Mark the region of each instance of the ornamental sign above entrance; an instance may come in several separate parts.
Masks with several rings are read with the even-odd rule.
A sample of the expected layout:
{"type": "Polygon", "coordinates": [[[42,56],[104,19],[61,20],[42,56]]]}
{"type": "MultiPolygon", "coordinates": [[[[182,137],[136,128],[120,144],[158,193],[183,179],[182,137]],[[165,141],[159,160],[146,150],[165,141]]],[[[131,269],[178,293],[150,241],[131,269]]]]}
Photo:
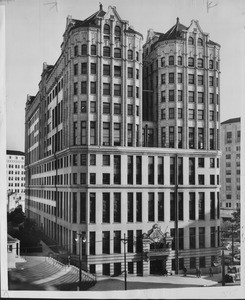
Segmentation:
{"type": "Polygon", "coordinates": [[[161,228],[158,224],[154,224],[152,228],[148,232],[143,234],[143,252],[146,254],[147,258],[162,256],[166,256],[169,255],[172,249],[172,242],[173,238],[169,236],[168,232],[162,233],[161,228]]]}

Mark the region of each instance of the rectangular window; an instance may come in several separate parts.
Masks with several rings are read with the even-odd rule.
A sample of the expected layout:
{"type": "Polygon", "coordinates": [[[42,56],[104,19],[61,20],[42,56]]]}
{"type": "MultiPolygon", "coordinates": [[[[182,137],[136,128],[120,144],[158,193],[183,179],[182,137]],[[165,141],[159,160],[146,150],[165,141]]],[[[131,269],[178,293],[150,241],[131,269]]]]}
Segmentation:
{"type": "Polygon", "coordinates": [[[178,90],[178,101],[182,101],[183,99],[183,91],[182,90],[178,90]]]}
{"type": "Polygon", "coordinates": [[[121,157],[118,155],[114,155],[114,184],[121,184],[121,157]]]}
{"type": "Polygon", "coordinates": [[[195,192],[190,192],[189,195],[189,220],[195,220],[195,192]]]}
{"type": "Polygon", "coordinates": [[[90,70],[91,68],[91,74],[96,74],[96,63],[91,63],[90,68],[91,66],[90,70]]]}
{"type": "Polygon", "coordinates": [[[133,253],[134,245],[134,241],[133,230],[128,230],[127,233],[128,238],[127,241],[127,252],[132,253],[133,253]]]}
{"type": "Polygon", "coordinates": [[[178,83],[182,83],[183,79],[181,78],[183,78],[183,74],[182,73],[178,73],[178,83]]]}
{"type": "Polygon", "coordinates": [[[91,81],[90,84],[90,93],[92,94],[96,94],[97,91],[96,86],[96,82],[91,81]]]}
{"type": "Polygon", "coordinates": [[[204,80],[203,75],[198,75],[198,85],[203,85],[204,84],[204,80]]]}
{"type": "Polygon", "coordinates": [[[103,95],[110,95],[110,84],[108,83],[103,83],[103,95]]]}
{"type": "Polygon", "coordinates": [[[104,102],[103,103],[103,114],[110,114],[110,103],[104,102]]]}
{"type": "Polygon", "coordinates": [[[129,85],[127,86],[128,90],[128,94],[127,92],[128,97],[133,97],[133,86],[132,85],[129,85]]]}
{"type": "Polygon", "coordinates": [[[153,156],[149,156],[148,159],[148,184],[154,184],[154,158],[153,156]]]}
{"type": "Polygon", "coordinates": [[[80,195],[80,223],[86,223],[87,218],[86,215],[86,210],[87,212],[86,205],[86,194],[85,192],[81,192],[80,195]]]}
{"type": "Polygon", "coordinates": [[[133,156],[128,156],[128,167],[127,180],[128,184],[133,184],[133,156]]]}
{"type": "Polygon", "coordinates": [[[81,121],[81,145],[86,145],[87,141],[87,137],[86,126],[86,121],[81,121]]]}
{"type": "Polygon", "coordinates": [[[190,245],[190,249],[195,249],[196,247],[196,229],[195,227],[191,227],[190,229],[189,227],[189,237],[190,241],[189,239],[190,245]]]}
{"type": "Polygon", "coordinates": [[[174,126],[169,126],[169,148],[174,148],[174,134],[175,134],[174,130],[174,126]]]}
{"type": "Polygon", "coordinates": [[[195,136],[195,128],[193,127],[189,127],[189,148],[191,149],[195,148],[195,138],[194,140],[195,136]]]}
{"type": "Polygon", "coordinates": [[[96,232],[90,232],[89,235],[89,249],[90,249],[89,251],[90,255],[95,255],[96,253],[96,241],[95,236],[96,232]]]}
{"type": "Polygon", "coordinates": [[[102,253],[105,254],[110,254],[110,231],[103,231],[102,234],[102,253]]]}
{"type": "Polygon", "coordinates": [[[178,119],[182,119],[183,117],[183,109],[182,108],[178,108],[178,119]]]}
{"type": "Polygon", "coordinates": [[[106,76],[110,76],[110,65],[104,64],[103,65],[103,75],[106,76]]]}
{"type": "Polygon", "coordinates": [[[206,266],[206,260],[205,256],[200,256],[199,259],[199,267],[201,268],[205,268],[206,266]]]}
{"type": "Polygon", "coordinates": [[[88,174],[84,173],[80,173],[80,184],[86,184],[87,183],[86,180],[86,175],[88,174]]]}
{"type": "Polygon", "coordinates": [[[114,231],[114,253],[121,253],[121,231],[114,231]]]}
{"type": "Polygon", "coordinates": [[[209,93],[209,102],[210,104],[214,104],[214,93],[209,93]]]}
{"type": "Polygon", "coordinates": [[[166,79],[164,78],[166,78],[165,74],[161,74],[161,83],[164,84],[166,83],[166,79]]]}
{"type": "Polygon", "coordinates": [[[121,66],[114,66],[114,76],[117,77],[121,77],[121,66]]]}
{"type": "MultiPolygon", "coordinates": [[[[183,228],[179,228],[179,250],[183,250],[184,248],[184,230],[183,228]]],[[[183,263],[184,258],[182,258],[181,260],[180,258],[180,263],[179,268],[180,270],[183,269],[184,261],[183,263]]]]}
{"type": "Polygon", "coordinates": [[[91,101],[90,104],[90,112],[92,113],[96,113],[96,102],[95,101],[91,101]]]}
{"type": "Polygon", "coordinates": [[[194,92],[193,91],[189,91],[188,94],[188,101],[190,102],[194,102],[194,92]]]}
{"type": "Polygon", "coordinates": [[[182,146],[183,135],[183,132],[182,127],[178,127],[178,148],[182,148],[183,144],[182,146]]]}
{"type": "Polygon", "coordinates": [[[96,123],[95,121],[91,121],[90,124],[90,145],[96,145],[96,123]]]}
{"type": "Polygon", "coordinates": [[[95,223],[96,221],[96,202],[95,193],[90,193],[90,223],[95,223]]]}
{"type": "Polygon", "coordinates": [[[76,120],[73,124],[73,139],[74,145],[77,145],[78,143],[78,127],[77,122],[76,120]]]}
{"type": "Polygon", "coordinates": [[[136,193],[136,222],[142,222],[142,193],[136,193]]]}
{"type": "Polygon", "coordinates": [[[120,223],[121,221],[121,194],[119,193],[114,193],[114,223],[120,223]]]}
{"type": "Polygon", "coordinates": [[[77,95],[78,93],[78,84],[76,81],[74,84],[74,95],[77,95]]]}
{"type": "Polygon", "coordinates": [[[114,103],[114,114],[121,114],[121,104],[119,103],[114,103]]]}
{"type": "Polygon", "coordinates": [[[215,219],[215,192],[210,192],[210,219],[215,219]]]}
{"type": "Polygon", "coordinates": [[[105,223],[110,223],[110,193],[103,193],[103,205],[102,218],[102,222],[105,223]]]}
{"type": "Polygon", "coordinates": [[[148,193],[148,221],[150,222],[154,222],[155,220],[154,209],[155,211],[154,198],[154,193],[148,193]]]}
{"type": "Polygon", "coordinates": [[[174,73],[169,73],[169,82],[170,84],[174,83],[174,73]]]}
{"type": "Polygon", "coordinates": [[[196,267],[196,257],[190,257],[190,269],[195,269],[196,267]]]}
{"type": "Polygon", "coordinates": [[[198,110],[198,120],[204,120],[204,110],[198,110]]]}
{"type": "Polygon", "coordinates": [[[121,85],[119,84],[114,84],[114,96],[121,96],[121,85]]]}
{"type": "Polygon", "coordinates": [[[191,120],[195,119],[195,110],[193,109],[189,109],[189,119],[191,120]]]}
{"type": "Polygon", "coordinates": [[[164,193],[160,192],[162,193],[158,193],[158,221],[164,221],[164,193]]]}
{"type": "Polygon", "coordinates": [[[103,155],[103,166],[110,166],[110,155],[103,155]]]}
{"type": "Polygon", "coordinates": [[[87,111],[87,102],[85,101],[81,101],[81,113],[86,113],[87,111]]]}
{"type": "Polygon", "coordinates": [[[110,184],[110,173],[103,173],[102,176],[102,183],[105,184],[110,184]]]}
{"type": "Polygon", "coordinates": [[[175,157],[170,157],[170,184],[173,185],[175,184],[175,157]]]}
{"type": "Polygon", "coordinates": [[[210,246],[212,247],[216,247],[215,238],[216,233],[215,228],[216,227],[210,227],[210,246]]]}
{"type": "Polygon", "coordinates": [[[161,91],[161,102],[165,102],[166,100],[166,92],[165,91],[161,91]]]}
{"type": "Polygon", "coordinates": [[[178,195],[178,207],[179,205],[178,209],[179,213],[178,219],[180,220],[183,220],[184,218],[184,208],[183,204],[184,206],[183,197],[183,192],[179,192],[178,195]]]}
{"type": "Polygon", "coordinates": [[[77,223],[77,193],[75,192],[73,192],[73,208],[72,212],[73,210],[73,214],[72,217],[73,215],[72,221],[73,223],[77,223]]]}
{"type": "Polygon", "coordinates": [[[74,64],[74,76],[78,75],[78,64],[74,64]]]}
{"type": "Polygon", "coordinates": [[[127,200],[128,198],[127,203],[128,203],[127,208],[128,209],[127,212],[128,220],[126,221],[130,222],[134,222],[134,208],[133,197],[133,193],[128,193],[127,196],[127,200]]]}
{"type": "Polygon", "coordinates": [[[128,110],[127,108],[128,114],[129,115],[133,115],[133,105],[129,104],[127,106],[128,110]]]}
{"type": "Polygon", "coordinates": [[[105,146],[109,146],[110,144],[110,123],[108,122],[103,122],[103,145],[105,146]]]}
{"type": "Polygon", "coordinates": [[[86,81],[82,81],[81,84],[81,94],[86,94],[87,92],[87,82],[86,81]]]}
{"type": "Polygon", "coordinates": [[[214,77],[213,76],[209,76],[209,86],[213,86],[214,84],[214,77]]]}
{"type": "Polygon", "coordinates": [[[170,221],[175,221],[176,212],[175,199],[175,194],[174,192],[170,192],[170,221]]]}
{"type": "Polygon", "coordinates": [[[174,90],[169,90],[169,101],[174,101],[174,90]]]}
{"type": "Polygon", "coordinates": [[[188,83],[190,84],[194,84],[194,74],[188,74],[188,83]]]}
{"type": "Polygon", "coordinates": [[[121,144],[121,124],[119,123],[114,123],[114,146],[120,146],[121,144]]]}
{"type": "Polygon", "coordinates": [[[136,156],[136,184],[142,184],[142,160],[141,156],[136,156]]]}
{"type": "Polygon", "coordinates": [[[158,157],[158,184],[164,184],[164,158],[162,157],[158,157]]]}
{"type": "Polygon", "coordinates": [[[128,78],[133,78],[133,68],[132,67],[128,67],[128,78]]]}
{"type": "Polygon", "coordinates": [[[174,108],[169,108],[169,119],[174,119],[175,116],[174,115],[175,113],[174,108]]]}
{"type": "Polygon", "coordinates": [[[202,92],[198,92],[198,103],[203,103],[204,101],[204,93],[202,92]]]}
{"type": "Polygon", "coordinates": [[[87,63],[81,63],[81,74],[87,74],[87,63]]]}
{"type": "Polygon", "coordinates": [[[96,184],[96,173],[90,173],[90,184],[96,184]]]}
{"type": "Polygon", "coordinates": [[[205,227],[199,227],[199,248],[205,248],[205,227]]]}

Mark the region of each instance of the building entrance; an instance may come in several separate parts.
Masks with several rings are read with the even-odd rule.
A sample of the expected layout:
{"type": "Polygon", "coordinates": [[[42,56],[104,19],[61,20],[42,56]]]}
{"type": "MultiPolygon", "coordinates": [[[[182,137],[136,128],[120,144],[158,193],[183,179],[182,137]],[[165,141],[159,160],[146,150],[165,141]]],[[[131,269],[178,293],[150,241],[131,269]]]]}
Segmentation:
{"type": "Polygon", "coordinates": [[[159,259],[150,261],[150,274],[153,275],[163,275],[163,268],[164,264],[163,260],[157,260],[159,259]]]}

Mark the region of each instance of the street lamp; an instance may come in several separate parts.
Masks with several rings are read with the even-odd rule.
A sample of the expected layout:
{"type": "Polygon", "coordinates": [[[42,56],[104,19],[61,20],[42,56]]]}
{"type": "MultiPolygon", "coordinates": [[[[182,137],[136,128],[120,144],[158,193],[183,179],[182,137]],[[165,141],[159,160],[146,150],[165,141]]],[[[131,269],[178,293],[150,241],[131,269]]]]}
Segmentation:
{"type": "Polygon", "coordinates": [[[82,237],[82,242],[84,243],[86,242],[86,238],[83,233],[81,233],[77,232],[77,239],[76,237],[75,241],[78,242],[78,246],[79,258],[79,292],[81,289],[81,276],[82,278],[81,274],[82,276],[81,263],[81,257],[82,259],[80,252],[80,242],[82,237]]]}
{"type": "Polygon", "coordinates": [[[120,240],[124,243],[124,278],[125,286],[125,290],[127,290],[127,272],[126,257],[126,243],[128,242],[126,237],[124,232],[124,238],[120,240]]]}

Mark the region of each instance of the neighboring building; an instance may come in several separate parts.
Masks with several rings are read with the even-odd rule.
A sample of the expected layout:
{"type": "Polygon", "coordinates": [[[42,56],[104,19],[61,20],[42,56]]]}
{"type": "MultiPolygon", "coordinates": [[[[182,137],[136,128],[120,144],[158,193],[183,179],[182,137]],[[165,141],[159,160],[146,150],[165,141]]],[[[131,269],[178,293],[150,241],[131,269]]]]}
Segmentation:
{"type": "Polygon", "coordinates": [[[229,119],[221,123],[221,148],[222,152],[221,163],[221,219],[226,220],[232,218],[232,213],[236,211],[240,206],[240,172],[241,136],[241,117],[229,119]]]}
{"type": "Polygon", "coordinates": [[[8,234],[7,236],[7,240],[8,258],[8,269],[11,269],[16,268],[16,263],[25,262],[24,257],[23,259],[20,255],[20,242],[18,239],[14,238],[8,234]]]}
{"type": "Polygon", "coordinates": [[[8,210],[17,207],[18,205],[22,205],[22,208],[24,212],[25,210],[25,170],[25,153],[20,151],[12,150],[7,150],[6,164],[7,182],[8,204],[7,202],[8,210]]]}
{"type": "Polygon", "coordinates": [[[79,249],[78,238],[86,235],[86,242],[82,242],[82,263],[93,273],[108,275],[117,274],[124,270],[123,238],[127,237],[127,268],[129,273],[148,275],[162,273],[164,268],[170,271],[183,269],[183,265],[194,272],[196,265],[206,269],[219,253],[219,158],[221,154],[219,150],[219,52],[220,46],[209,40],[208,34],[204,34],[195,20],[188,29],[178,23],[166,34],[149,32],[144,49],[144,68],[142,59],[142,35],[130,27],[127,21],[122,20],[114,7],[109,7],[106,13],[100,4],[100,10],[82,22],[68,17],[60,56],[54,66],[44,64],[39,90],[36,96],[28,96],[26,106],[26,205],[28,214],[47,235],[62,245],[73,254],[78,254],[79,249]],[[161,82],[163,73],[170,80],[170,72],[176,79],[182,74],[182,82],[161,82]],[[159,101],[164,90],[167,95],[173,89],[175,97],[159,101]],[[175,109],[174,113],[167,112],[164,120],[159,112],[163,109],[175,109]],[[194,66],[188,64],[187,54],[193,59],[194,66]],[[181,101],[177,96],[178,90],[182,90],[183,97],[181,101]],[[189,74],[193,75],[193,81],[186,81],[189,74]],[[187,98],[188,91],[193,91],[193,97],[187,98]],[[173,56],[174,65],[166,63],[173,56]],[[181,117],[177,113],[177,107],[182,109],[181,117]],[[180,56],[182,60],[181,66],[176,64],[180,56]],[[142,85],[144,69],[144,90],[142,85]],[[182,137],[178,129],[182,127],[182,137]],[[141,98],[147,93],[148,97],[141,98]],[[166,62],[162,63],[165,56],[166,62]]]}

